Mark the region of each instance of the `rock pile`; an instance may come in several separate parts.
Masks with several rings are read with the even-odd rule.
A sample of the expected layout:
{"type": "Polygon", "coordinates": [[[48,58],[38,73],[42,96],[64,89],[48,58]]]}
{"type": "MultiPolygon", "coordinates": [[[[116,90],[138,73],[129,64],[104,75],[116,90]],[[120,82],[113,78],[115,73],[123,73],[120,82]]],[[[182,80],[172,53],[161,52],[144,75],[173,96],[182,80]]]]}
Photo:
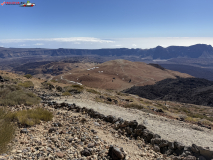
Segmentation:
{"type": "Polygon", "coordinates": [[[82,108],[74,104],[70,104],[64,103],[58,104],[52,101],[51,105],[55,105],[54,106],[55,109],[62,108],[68,110],[79,112],[87,113],[90,117],[100,119],[113,124],[113,128],[117,130],[119,134],[123,135],[132,139],[142,138],[147,143],[151,143],[154,151],[159,152],[168,156],[172,158],[173,159],[185,159],[183,160],[191,159],[195,159],[197,158],[205,160],[209,160],[213,159],[213,151],[210,151],[207,146],[207,148],[202,148],[204,147],[197,146],[194,144],[191,146],[185,146],[182,144],[178,142],[174,141],[175,142],[170,142],[161,138],[159,135],[155,134],[148,130],[146,128],[144,125],[140,124],[139,125],[137,121],[125,121],[121,118],[115,118],[117,117],[111,115],[107,116],[104,115],[92,109],[88,109],[84,107],[82,108]]]}
{"type": "MultiPolygon", "coordinates": [[[[72,113],[67,111],[64,112],[60,110],[57,110],[53,122],[43,122],[39,125],[34,126],[29,128],[21,128],[17,131],[14,142],[11,144],[13,149],[12,149],[11,153],[3,154],[0,158],[1,160],[6,159],[28,159],[53,160],[57,159],[84,160],[99,160],[97,159],[106,160],[110,159],[115,160],[124,160],[126,156],[122,148],[117,147],[111,148],[110,145],[96,135],[97,132],[91,129],[89,125],[84,125],[81,120],[83,119],[81,114],[77,114],[72,115],[72,113]],[[109,153],[109,150],[113,152],[113,154],[109,153]]],[[[19,106],[19,108],[15,107],[11,107],[13,111],[27,108],[19,106]]],[[[85,118],[85,121],[89,121],[89,119],[85,118]]]]}
{"type": "MultiPolygon", "coordinates": [[[[28,159],[51,160],[57,160],[61,159],[72,160],[135,160],[144,159],[149,160],[158,158],[159,160],[163,160],[163,155],[160,153],[156,153],[152,150],[150,150],[150,145],[146,145],[143,141],[130,139],[120,134],[116,130],[112,128],[113,124],[97,118],[91,118],[86,112],[86,108],[85,110],[73,104],[71,105],[66,103],[58,104],[53,102],[48,104],[43,104],[43,107],[53,112],[54,116],[53,120],[48,122],[42,122],[39,124],[31,127],[23,128],[19,128],[16,132],[14,141],[10,145],[12,150],[4,154],[0,155],[0,160],[13,159],[28,159]]],[[[24,109],[31,109],[36,106],[30,106],[18,105],[8,108],[12,111],[16,111],[24,109]]],[[[112,116],[107,116],[107,121],[113,122],[116,118],[112,116]]],[[[123,122],[123,120],[119,118],[119,122],[123,122]]],[[[90,110],[93,115],[96,113],[90,110]]],[[[132,124],[133,127],[136,124],[132,124]]]]}

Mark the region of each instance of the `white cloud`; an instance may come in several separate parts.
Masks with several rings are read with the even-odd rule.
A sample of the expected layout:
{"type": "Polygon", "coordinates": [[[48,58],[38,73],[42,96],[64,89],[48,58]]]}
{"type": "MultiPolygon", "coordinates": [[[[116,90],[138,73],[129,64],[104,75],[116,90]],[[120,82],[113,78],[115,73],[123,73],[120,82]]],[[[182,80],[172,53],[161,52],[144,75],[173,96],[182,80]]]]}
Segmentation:
{"type": "Polygon", "coordinates": [[[74,44],[82,44],[79,42],[74,42],[74,44]]]}
{"type": "Polygon", "coordinates": [[[26,44],[20,44],[22,45],[18,45],[21,46],[26,46],[26,44]]]}
{"type": "Polygon", "coordinates": [[[0,39],[0,45],[3,45],[7,47],[30,47],[41,46],[44,48],[67,48],[90,49],[111,48],[140,48],[144,49],[153,48],[160,45],[160,46],[164,47],[173,46],[188,46],[196,44],[209,44],[213,46],[213,37],[152,37],[130,38],[121,38],[105,39],[90,37],[72,37],[68,38],[47,38],[41,39],[43,38],[37,39],[0,39]]]}
{"type": "Polygon", "coordinates": [[[35,39],[1,39],[0,42],[3,43],[15,43],[29,41],[45,41],[60,42],[87,42],[102,43],[113,43],[113,41],[109,40],[104,40],[99,38],[87,37],[73,37],[69,38],[51,38],[35,39]]]}
{"type": "Polygon", "coordinates": [[[36,45],[45,45],[42,43],[35,43],[37,44],[33,44],[36,45]]]}
{"type": "Polygon", "coordinates": [[[113,46],[119,47],[123,46],[121,45],[115,45],[113,46]]]}

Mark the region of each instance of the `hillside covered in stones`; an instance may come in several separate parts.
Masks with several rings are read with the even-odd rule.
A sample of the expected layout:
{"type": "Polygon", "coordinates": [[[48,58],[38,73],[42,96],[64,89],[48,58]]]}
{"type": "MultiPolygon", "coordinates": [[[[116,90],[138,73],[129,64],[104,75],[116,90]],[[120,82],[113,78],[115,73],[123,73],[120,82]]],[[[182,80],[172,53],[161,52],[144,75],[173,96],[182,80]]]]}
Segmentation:
{"type": "MultiPolygon", "coordinates": [[[[22,124],[20,119],[13,119],[12,122],[16,126],[14,137],[8,146],[9,150],[1,154],[0,159],[63,159],[86,160],[142,160],[144,159],[149,160],[153,159],[164,160],[181,159],[186,160],[193,159],[191,160],[204,159],[209,160],[213,158],[210,144],[212,140],[206,141],[206,137],[202,138],[206,145],[195,144],[187,145],[174,139],[166,139],[171,135],[161,135],[151,129],[153,118],[163,124],[158,128],[164,128],[164,122],[168,128],[178,123],[181,131],[186,130],[184,127],[192,125],[184,122],[179,123],[179,120],[162,118],[163,114],[159,115],[155,110],[149,109],[147,104],[164,109],[159,102],[151,101],[130,95],[117,92],[102,90],[97,90],[83,86],[66,84],[61,84],[56,82],[46,81],[34,78],[29,78],[6,72],[1,72],[0,83],[0,89],[1,93],[0,98],[1,106],[6,108],[12,113],[20,113],[20,111],[27,111],[37,108],[41,108],[52,113],[54,117],[46,121],[42,120],[38,123],[32,125],[22,124]],[[1,101],[4,96],[8,99],[4,91],[11,95],[13,101],[9,103],[6,101],[1,101]],[[24,91],[31,98],[25,99],[17,95],[20,93],[23,94],[24,91]],[[112,113],[105,111],[105,104],[112,113]],[[83,103],[76,104],[73,102],[78,100],[83,103]],[[126,114],[119,117],[121,112],[126,114]],[[134,119],[129,120],[128,117],[134,117],[134,119]],[[130,111],[127,107],[129,107],[133,106],[130,111]],[[137,119],[140,115],[139,119],[145,119],[142,121],[137,119]],[[137,104],[131,105],[136,102],[141,104],[137,104]],[[90,108],[92,104],[94,109],[90,108]],[[137,116],[131,113],[137,113],[137,116]]],[[[195,130],[200,135],[208,137],[212,132],[211,127],[207,129],[208,128],[200,126],[194,127],[196,129],[191,129],[191,131],[195,130]]],[[[190,131],[190,126],[186,128],[190,131]]]]}

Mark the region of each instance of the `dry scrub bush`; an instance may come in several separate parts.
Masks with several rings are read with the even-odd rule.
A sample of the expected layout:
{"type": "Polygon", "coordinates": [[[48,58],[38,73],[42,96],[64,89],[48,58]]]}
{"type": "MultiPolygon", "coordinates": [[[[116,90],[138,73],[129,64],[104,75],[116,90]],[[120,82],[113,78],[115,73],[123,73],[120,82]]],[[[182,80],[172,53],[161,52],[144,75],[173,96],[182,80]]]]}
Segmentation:
{"type": "Polygon", "coordinates": [[[33,77],[31,74],[27,74],[23,76],[26,77],[28,79],[29,79],[33,77]]]}
{"type": "Polygon", "coordinates": [[[64,87],[64,91],[66,92],[70,92],[75,94],[76,93],[82,93],[84,89],[84,87],[79,85],[71,85],[73,86],[68,86],[64,87]]]}
{"type": "Polygon", "coordinates": [[[84,87],[79,85],[72,85],[72,87],[82,89],[84,89],[84,87]]]}
{"type": "Polygon", "coordinates": [[[52,120],[53,116],[53,113],[45,109],[41,108],[34,108],[36,109],[24,110],[18,111],[11,114],[6,117],[12,121],[18,121],[19,124],[24,125],[32,126],[36,124],[39,124],[41,119],[43,121],[48,121],[52,120]]]}
{"type": "Polygon", "coordinates": [[[29,105],[38,104],[40,102],[40,98],[36,96],[36,95],[29,91],[23,89],[18,86],[14,85],[5,85],[0,87],[0,105],[5,106],[18,105],[22,104],[29,105]]]}
{"type": "Polygon", "coordinates": [[[86,89],[86,91],[92,93],[96,94],[101,95],[101,93],[93,89],[86,89]]]}
{"type": "Polygon", "coordinates": [[[32,81],[26,81],[24,82],[18,83],[18,86],[21,86],[25,88],[30,88],[34,87],[34,85],[32,81]]]}
{"type": "Polygon", "coordinates": [[[0,111],[0,154],[5,153],[8,149],[7,144],[8,146],[8,144],[13,138],[15,132],[15,128],[13,124],[7,119],[8,111],[7,111],[3,108],[1,106],[0,111]]]}
{"type": "Polygon", "coordinates": [[[143,106],[142,105],[138,105],[138,104],[133,103],[131,104],[125,104],[124,107],[127,108],[141,109],[143,109],[143,106]]]}

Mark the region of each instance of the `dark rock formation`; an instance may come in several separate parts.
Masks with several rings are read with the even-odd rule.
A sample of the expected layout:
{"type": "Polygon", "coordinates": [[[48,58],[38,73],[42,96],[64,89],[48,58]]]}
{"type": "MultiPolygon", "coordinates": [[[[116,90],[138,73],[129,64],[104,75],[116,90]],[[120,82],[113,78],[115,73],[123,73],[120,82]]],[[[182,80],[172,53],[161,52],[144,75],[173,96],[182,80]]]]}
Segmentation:
{"type": "Polygon", "coordinates": [[[198,105],[202,105],[213,106],[213,81],[209,81],[204,79],[196,78],[179,78],[177,79],[166,79],[158,82],[154,85],[141,86],[137,86],[131,87],[131,88],[124,91],[126,93],[135,94],[141,97],[153,100],[153,99],[157,99],[173,101],[185,103],[189,103],[198,105]]]}

